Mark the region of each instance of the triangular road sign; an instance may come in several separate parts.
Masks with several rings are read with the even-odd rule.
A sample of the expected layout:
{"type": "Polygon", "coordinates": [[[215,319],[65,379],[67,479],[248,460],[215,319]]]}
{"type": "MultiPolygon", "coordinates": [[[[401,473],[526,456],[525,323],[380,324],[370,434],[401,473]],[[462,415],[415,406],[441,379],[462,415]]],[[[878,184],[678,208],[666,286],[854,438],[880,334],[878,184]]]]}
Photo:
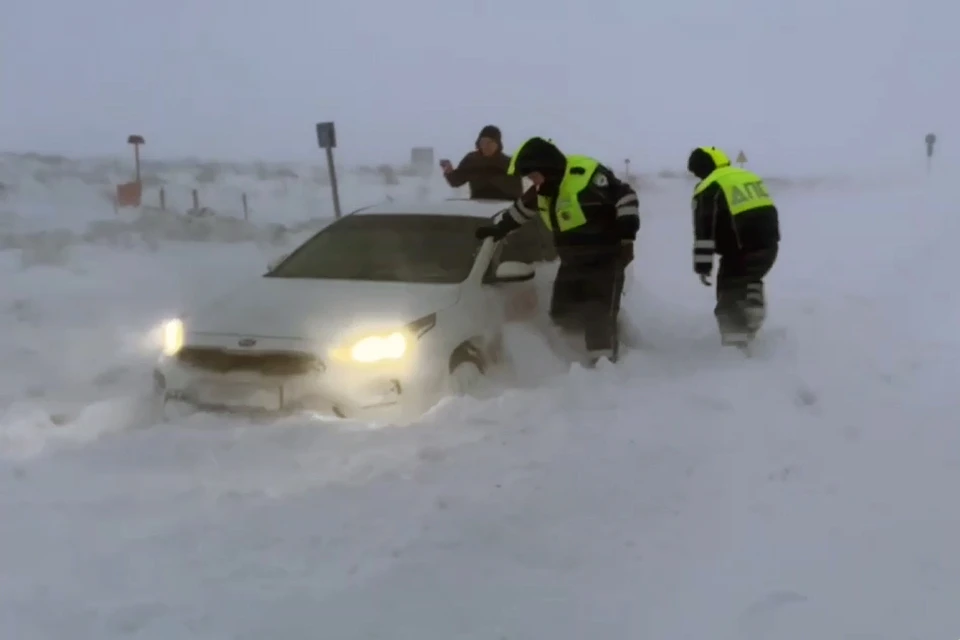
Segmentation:
{"type": "Polygon", "coordinates": [[[736,162],[741,165],[747,162],[747,158],[742,150],[741,150],[737,156],[736,158],[736,162]]]}

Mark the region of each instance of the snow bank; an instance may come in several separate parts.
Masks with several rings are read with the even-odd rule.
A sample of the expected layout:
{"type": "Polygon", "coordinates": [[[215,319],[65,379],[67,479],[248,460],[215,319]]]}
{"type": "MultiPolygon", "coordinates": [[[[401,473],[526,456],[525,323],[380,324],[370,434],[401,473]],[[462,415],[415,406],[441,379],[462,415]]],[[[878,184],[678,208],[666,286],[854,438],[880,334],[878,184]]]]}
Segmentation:
{"type": "MultiPolygon", "coordinates": [[[[247,163],[208,161],[193,159],[158,161],[145,159],[142,166],[144,208],[161,209],[161,190],[165,209],[175,214],[191,213],[195,209],[212,211],[221,217],[246,218],[257,224],[286,224],[333,216],[331,192],[326,167],[320,164],[251,162],[247,163]],[[193,193],[197,192],[198,206],[194,206],[193,193]]],[[[115,186],[133,179],[130,160],[123,158],[81,158],[9,153],[0,155],[0,229],[31,230],[68,227],[80,232],[90,220],[114,218],[115,186]]],[[[466,196],[467,188],[449,189],[437,168],[425,177],[406,167],[383,164],[375,167],[339,168],[341,202],[345,212],[388,198],[435,199],[466,196]]],[[[771,187],[778,190],[796,190],[856,188],[868,186],[863,176],[766,176],[771,187]]],[[[642,191],[660,191],[673,181],[692,185],[692,178],[683,170],[641,171],[633,178],[642,191]]],[[[903,178],[902,172],[892,176],[873,177],[876,182],[903,178]]]]}
{"type": "MultiPolygon", "coordinates": [[[[246,218],[259,224],[276,223],[289,224],[305,220],[333,217],[332,198],[326,166],[300,163],[235,163],[185,159],[180,161],[143,161],[143,205],[147,208],[163,208],[176,214],[191,213],[194,209],[212,211],[223,217],[246,218]],[[194,206],[193,192],[197,194],[198,206],[194,206]],[[242,207],[245,195],[247,208],[242,207]]],[[[14,222],[47,228],[66,225],[74,227],[89,222],[91,218],[109,218],[115,215],[115,186],[134,179],[130,161],[117,158],[96,158],[78,159],[32,154],[0,154],[0,227],[14,222]]],[[[380,201],[386,197],[422,199],[450,197],[466,191],[450,189],[438,174],[422,178],[402,170],[388,172],[340,168],[339,181],[341,204],[345,212],[380,201]]]]}
{"type": "Polygon", "coordinates": [[[66,265],[69,261],[71,247],[82,244],[131,249],[139,247],[157,251],[162,242],[256,243],[261,245],[286,246],[294,239],[308,232],[315,232],[330,223],[331,219],[315,219],[289,225],[278,224],[256,224],[235,218],[212,215],[184,215],[142,207],[132,219],[103,220],[90,222],[86,230],[80,232],[69,229],[56,229],[27,232],[0,232],[0,251],[20,249],[22,267],[45,265],[66,265]]]}
{"type": "MultiPolygon", "coordinates": [[[[79,433],[112,433],[112,429],[84,428],[84,407],[91,403],[116,401],[122,423],[133,424],[140,416],[120,407],[150,385],[149,372],[156,349],[146,337],[160,320],[179,313],[215,291],[261,273],[267,262],[330,220],[317,220],[296,224],[259,224],[217,215],[178,215],[146,208],[115,219],[93,221],[81,232],[64,229],[0,234],[0,248],[20,250],[0,253],[0,267],[13,268],[6,291],[0,299],[0,314],[7,319],[10,342],[1,356],[21,364],[0,400],[17,411],[6,416],[12,429],[8,449],[14,452],[29,432],[40,443],[49,432],[51,445],[63,441],[42,416],[67,415],[79,433]]],[[[643,197],[644,226],[636,248],[639,271],[630,274],[627,297],[635,302],[625,316],[648,350],[665,349],[673,355],[663,363],[664,370],[682,372],[691,347],[674,341],[679,330],[702,331],[685,325],[686,320],[673,297],[659,298],[654,284],[671,273],[689,274],[688,184],[666,179],[643,197]]],[[[545,315],[537,327],[512,327],[505,336],[512,366],[498,373],[499,379],[484,397],[501,395],[505,387],[530,389],[568,376],[576,355],[550,336],[545,315]]],[[[822,213],[836,208],[832,194],[817,198],[794,191],[782,198],[785,232],[794,237],[813,228],[815,237],[823,232],[819,226],[833,220],[822,213]],[[797,219],[805,221],[802,230],[791,229],[797,219]]],[[[551,268],[540,268],[537,281],[542,305],[550,298],[551,268]]],[[[891,203],[883,192],[871,206],[880,211],[891,203]]],[[[786,251],[782,261],[799,260],[803,260],[786,251]]],[[[864,272],[844,266],[846,276],[864,272]]],[[[800,238],[797,243],[821,242],[815,238],[800,238]]],[[[693,345],[712,341],[712,334],[693,345]]],[[[805,282],[794,284],[801,291],[805,282]]]]}
{"type": "Polygon", "coordinates": [[[206,415],[157,428],[133,429],[154,348],[146,337],[157,320],[261,270],[266,245],[171,242],[161,252],[121,251],[102,245],[74,244],[66,266],[19,269],[13,252],[0,252],[1,360],[17,364],[0,371],[0,617],[10,638],[317,637],[360,638],[737,638],[955,638],[960,567],[955,549],[960,530],[956,384],[960,359],[952,266],[958,226],[948,183],[891,184],[867,193],[784,191],[784,249],[769,282],[770,312],[761,355],[749,361],[717,346],[712,290],[701,287],[690,266],[689,184],[665,178],[644,199],[645,218],[626,307],[644,343],[617,366],[586,371],[563,360],[537,331],[517,327],[507,333],[518,388],[477,398],[452,398],[409,427],[395,428],[301,416],[263,426],[206,415]]]}

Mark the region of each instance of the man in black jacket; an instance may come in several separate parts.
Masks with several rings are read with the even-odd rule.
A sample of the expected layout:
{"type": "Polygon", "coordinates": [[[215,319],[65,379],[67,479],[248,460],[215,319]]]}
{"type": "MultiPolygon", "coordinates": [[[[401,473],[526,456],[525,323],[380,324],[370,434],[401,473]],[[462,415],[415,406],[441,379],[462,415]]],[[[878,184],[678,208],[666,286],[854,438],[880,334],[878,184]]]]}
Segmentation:
{"type": "Polygon", "coordinates": [[[626,266],[633,260],[633,244],[640,226],[637,194],[629,184],[620,181],[610,170],[594,159],[577,155],[566,156],[550,141],[536,137],[524,143],[512,158],[510,174],[529,178],[535,186],[496,217],[494,225],[478,230],[477,237],[499,239],[538,217],[552,232],[561,263],[553,287],[550,316],[561,327],[583,329],[587,349],[593,363],[603,356],[616,362],[619,352],[618,319],[626,266]]]}
{"type": "MultiPolygon", "coordinates": [[[[475,142],[475,150],[467,153],[455,169],[448,159],[439,161],[447,183],[455,189],[465,184],[469,185],[471,199],[505,200],[510,201],[520,197],[523,192],[521,176],[508,174],[511,158],[503,152],[501,129],[493,125],[486,125],[481,130],[475,142]]],[[[506,251],[506,259],[528,262],[556,260],[556,252],[550,232],[541,222],[529,226],[512,239],[506,251]]]]}
{"type": "Polygon", "coordinates": [[[727,155],[716,147],[700,147],[693,150],[688,159],[688,171],[701,180],[694,189],[692,204],[694,233],[693,268],[705,286],[709,286],[715,252],[721,257],[716,280],[716,305],[714,311],[723,344],[743,347],[751,342],[767,316],[763,280],[776,261],[780,238],[778,211],[762,179],[754,173],[732,166],[727,155]]]}
{"type": "Polygon", "coordinates": [[[448,159],[440,160],[440,165],[447,183],[454,188],[459,188],[465,184],[469,185],[471,199],[514,200],[522,195],[522,182],[520,176],[510,176],[507,172],[511,158],[504,154],[500,129],[492,124],[483,127],[475,143],[475,150],[468,152],[461,160],[456,169],[448,159]]]}

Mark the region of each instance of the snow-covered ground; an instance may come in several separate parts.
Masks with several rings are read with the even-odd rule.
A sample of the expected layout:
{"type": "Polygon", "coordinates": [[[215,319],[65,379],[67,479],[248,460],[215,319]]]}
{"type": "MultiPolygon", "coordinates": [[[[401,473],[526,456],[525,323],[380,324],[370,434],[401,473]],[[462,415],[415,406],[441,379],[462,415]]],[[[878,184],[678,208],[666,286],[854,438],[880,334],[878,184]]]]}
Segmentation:
{"type": "MultiPolygon", "coordinates": [[[[664,639],[955,638],[960,634],[960,539],[958,394],[960,299],[954,293],[955,243],[960,227],[948,180],[925,176],[775,183],[786,241],[768,286],[771,309],[759,356],[749,361],[716,346],[711,294],[690,271],[689,183],[648,177],[642,192],[645,216],[626,310],[646,344],[617,365],[587,372],[560,362],[537,336],[517,327],[508,338],[523,385],[490,399],[452,398],[412,426],[400,428],[296,418],[265,426],[199,414],[179,424],[150,425],[143,418],[157,320],[252,275],[322,222],[329,209],[298,198],[297,187],[249,178],[237,188],[263,194],[252,222],[200,221],[154,212],[114,212],[98,186],[27,180],[20,160],[4,166],[0,224],[2,244],[0,430],[0,637],[20,640],[108,638],[444,639],[664,639]]],[[[344,200],[354,206],[384,198],[381,188],[357,178],[345,188],[344,200]]],[[[445,187],[408,180],[396,189],[417,197],[447,197],[445,187]]],[[[323,186],[312,186],[313,197],[326,204],[323,186]]]]}
{"type": "MultiPolygon", "coordinates": [[[[197,192],[199,207],[226,217],[243,218],[243,195],[247,196],[247,218],[254,223],[289,223],[333,215],[328,169],[324,164],[203,162],[188,159],[179,161],[144,161],[142,165],[143,205],[154,210],[161,206],[161,188],[167,210],[180,213],[193,209],[193,191],[197,192]]],[[[33,154],[0,153],[0,224],[30,229],[54,226],[78,229],[95,219],[112,214],[116,185],[133,180],[133,162],[125,158],[79,159],[33,154]],[[4,198],[31,202],[31,210],[26,217],[1,206],[4,198]]],[[[416,179],[402,177],[410,168],[385,166],[396,183],[388,185],[383,172],[377,168],[337,168],[344,211],[375,203],[385,197],[423,197],[431,191],[440,189],[454,196],[456,192],[445,186],[437,171],[432,178],[416,179]]]]}

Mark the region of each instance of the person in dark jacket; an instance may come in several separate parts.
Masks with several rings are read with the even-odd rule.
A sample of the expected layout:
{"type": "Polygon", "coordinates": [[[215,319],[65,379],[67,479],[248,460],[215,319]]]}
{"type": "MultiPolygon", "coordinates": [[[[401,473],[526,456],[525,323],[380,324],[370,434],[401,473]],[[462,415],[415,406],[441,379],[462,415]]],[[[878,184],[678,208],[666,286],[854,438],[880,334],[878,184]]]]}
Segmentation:
{"type": "Polygon", "coordinates": [[[497,216],[493,225],[478,229],[476,237],[500,240],[529,222],[539,218],[553,233],[560,261],[551,299],[550,316],[561,327],[583,330],[587,350],[593,363],[603,357],[616,362],[619,352],[618,318],[626,268],[633,259],[633,246],[640,224],[637,194],[630,185],[619,180],[610,169],[588,156],[565,155],[550,141],[536,137],[524,143],[512,158],[511,173],[529,178],[535,186],[497,216]]]}
{"type": "Polygon", "coordinates": [[[508,176],[507,171],[511,158],[503,153],[501,129],[493,125],[486,125],[481,131],[475,143],[475,149],[466,154],[455,169],[448,159],[441,160],[440,164],[447,182],[453,189],[469,184],[470,199],[513,200],[521,196],[522,190],[522,182],[520,177],[508,176]]]}
{"type": "Polygon", "coordinates": [[[694,189],[692,202],[694,235],[693,268],[705,286],[709,286],[715,253],[720,256],[716,282],[716,305],[714,311],[723,344],[744,347],[751,342],[765,320],[766,308],[763,280],[777,259],[780,237],[778,210],[762,179],[754,173],[731,165],[729,158],[724,152],[714,147],[700,147],[693,150],[688,159],[688,171],[701,180],[694,189]]]}
{"type": "MultiPolygon", "coordinates": [[[[455,169],[447,158],[439,161],[447,182],[453,189],[469,183],[470,199],[485,199],[511,201],[520,197],[523,191],[522,177],[507,174],[511,158],[503,153],[501,129],[493,125],[485,125],[475,141],[475,150],[466,154],[455,169]]],[[[527,227],[513,239],[505,249],[503,260],[516,260],[524,262],[554,260],[557,256],[551,233],[541,222],[527,227]]]]}

